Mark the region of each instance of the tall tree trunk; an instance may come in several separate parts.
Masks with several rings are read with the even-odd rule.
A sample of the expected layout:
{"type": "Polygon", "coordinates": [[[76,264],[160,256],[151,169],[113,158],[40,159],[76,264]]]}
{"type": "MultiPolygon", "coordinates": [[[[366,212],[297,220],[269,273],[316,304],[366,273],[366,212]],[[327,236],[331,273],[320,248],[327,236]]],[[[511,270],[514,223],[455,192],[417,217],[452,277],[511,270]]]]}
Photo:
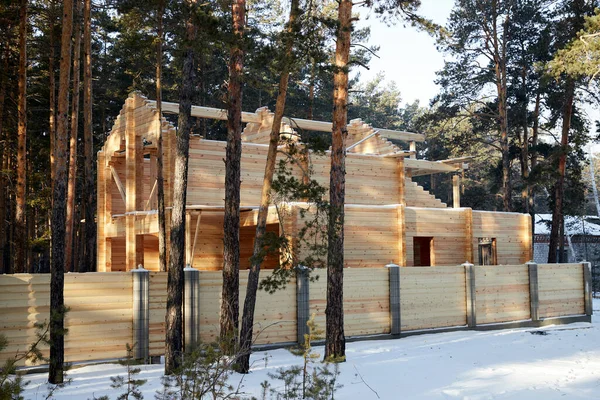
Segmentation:
{"type": "Polygon", "coordinates": [[[92,101],[92,87],[91,32],[91,0],[84,0],[83,18],[84,30],[84,64],[83,113],[84,123],[83,127],[84,147],[84,190],[83,207],[85,211],[85,232],[84,261],[82,265],[84,270],[79,272],[96,271],[96,223],[95,218],[96,202],[93,163],[94,154],[93,149],[92,101]]]}
{"type": "Polygon", "coordinates": [[[78,131],[79,112],[80,72],[81,29],[81,0],[75,0],[74,31],[73,77],[73,91],[71,111],[71,117],[69,155],[68,174],[67,197],[66,222],[65,261],[66,271],[74,271],[73,249],[74,235],[75,194],[77,175],[77,155],[78,143],[77,139],[78,131]]]}
{"type": "Polygon", "coordinates": [[[529,196],[530,192],[529,173],[529,148],[528,125],[528,110],[529,98],[527,88],[526,66],[523,66],[521,75],[524,98],[523,103],[524,105],[522,119],[523,138],[521,150],[521,172],[524,183],[524,188],[522,191],[523,204],[526,214],[530,212],[529,196]]]}
{"type": "Polygon", "coordinates": [[[16,272],[25,272],[26,268],[26,251],[27,243],[26,220],[26,193],[27,159],[26,149],[27,123],[26,95],[27,89],[27,50],[26,46],[27,38],[27,9],[28,5],[27,0],[20,0],[19,48],[18,92],[18,133],[17,156],[17,170],[16,203],[15,219],[16,235],[15,245],[16,251],[16,272]]]}
{"type": "Polygon", "coordinates": [[[64,374],[64,301],[63,292],[64,286],[66,213],[68,138],[68,99],[70,80],[71,54],[71,43],[73,16],[73,0],[64,0],[63,6],[59,86],[55,158],[55,178],[53,192],[52,223],[52,254],[50,308],[51,312],[50,325],[50,351],[49,382],[55,384],[63,382],[64,374]]]}
{"type": "Polygon", "coordinates": [[[242,87],[244,52],[242,48],[245,20],[245,0],[232,0],[232,19],[233,31],[235,38],[230,52],[228,96],[227,109],[227,132],[225,188],[223,274],[222,298],[220,314],[220,338],[223,349],[226,353],[233,354],[237,340],[239,311],[239,223],[240,187],[241,139],[242,123],[241,119],[242,101],[242,87]]]}
{"type": "Polygon", "coordinates": [[[173,201],[171,222],[169,268],[168,273],[166,327],[165,366],[165,374],[172,374],[180,366],[183,348],[183,330],[182,307],[184,284],[185,242],[185,226],[189,144],[191,125],[191,108],[194,91],[194,56],[193,45],[196,35],[194,12],[195,0],[187,3],[189,16],[186,25],[186,38],[180,94],[178,128],[176,136],[176,149],[174,161],[173,201]]]}
{"type": "Polygon", "coordinates": [[[165,211],[164,188],[163,165],[163,149],[162,126],[162,58],[163,24],[164,0],[160,0],[157,15],[158,24],[157,35],[156,64],[156,106],[159,120],[157,136],[157,188],[159,233],[158,237],[159,241],[159,271],[166,271],[167,267],[166,244],[166,224],[165,211]]]}
{"type": "Polygon", "coordinates": [[[2,143],[0,150],[0,274],[4,273],[8,273],[8,266],[5,262],[5,250],[7,241],[6,228],[7,224],[6,219],[6,208],[7,184],[4,171],[5,165],[5,160],[8,156],[8,146],[7,141],[8,136],[3,130],[5,104],[7,88],[7,79],[9,63],[10,49],[8,40],[6,40],[3,47],[2,58],[2,69],[0,72],[0,143],[2,143]]]}
{"type": "MultiPolygon", "coordinates": [[[[533,172],[537,165],[537,145],[539,129],[539,120],[541,96],[541,89],[538,88],[536,95],[533,117],[533,122],[530,153],[531,155],[530,170],[533,172]]],[[[529,193],[528,197],[529,207],[529,212],[532,220],[531,229],[532,247],[533,245],[533,238],[535,234],[535,200],[536,188],[535,184],[528,183],[528,189],[529,193]]]]}
{"type": "Polygon", "coordinates": [[[49,74],[49,125],[50,147],[51,179],[54,183],[55,173],[55,166],[54,162],[55,156],[56,120],[56,91],[55,68],[55,54],[56,38],[55,31],[56,5],[55,1],[50,1],[48,13],[49,27],[50,34],[49,39],[50,43],[48,64],[49,74]]]}
{"type": "Polygon", "coordinates": [[[311,70],[309,86],[309,107],[307,119],[313,120],[314,116],[314,104],[315,94],[316,64],[316,60],[313,58],[311,62],[311,70]]]}
{"type": "Polygon", "coordinates": [[[281,124],[284,112],[287,94],[289,77],[293,53],[293,46],[297,29],[297,19],[300,14],[299,0],[292,0],[287,31],[286,45],[279,85],[275,112],[271,131],[261,195],[260,207],[259,207],[253,253],[248,279],[246,294],[243,311],[240,338],[240,357],[238,361],[239,372],[248,373],[250,366],[250,355],[253,333],[254,316],[260,271],[263,259],[260,255],[263,249],[263,239],[266,229],[272,183],[276,162],[281,124]]]}
{"type": "Polygon", "coordinates": [[[333,123],[330,180],[330,211],[328,228],[327,285],[326,330],[325,359],[329,359],[341,361],[345,358],[345,346],[343,300],[344,235],[345,174],[346,139],[348,134],[347,125],[348,77],[348,63],[350,50],[352,26],[352,0],[340,0],[338,14],[338,26],[335,59],[333,106],[333,123]]]}
{"type": "Polygon", "coordinates": [[[554,207],[552,215],[552,224],[550,237],[548,263],[557,263],[557,258],[556,251],[560,244],[564,239],[561,234],[561,226],[563,222],[563,212],[564,186],[568,148],[568,136],[570,128],[573,107],[575,87],[574,81],[570,78],[567,78],[565,93],[565,101],[563,106],[562,121],[561,144],[558,161],[558,176],[554,188],[554,207]]]}

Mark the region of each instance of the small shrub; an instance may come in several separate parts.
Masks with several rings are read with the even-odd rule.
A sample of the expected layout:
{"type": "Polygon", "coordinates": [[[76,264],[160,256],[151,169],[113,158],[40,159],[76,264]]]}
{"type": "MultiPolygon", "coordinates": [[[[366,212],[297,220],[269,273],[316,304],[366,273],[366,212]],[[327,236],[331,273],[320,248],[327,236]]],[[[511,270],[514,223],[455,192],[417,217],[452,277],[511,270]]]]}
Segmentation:
{"type": "Polygon", "coordinates": [[[133,348],[128,344],[126,344],[127,356],[124,360],[120,360],[119,364],[126,367],[126,376],[110,377],[112,383],[110,386],[115,389],[125,388],[127,390],[116,399],[121,400],[125,400],[134,399],[138,400],[143,399],[143,395],[140,390],[140,387],[145,384],[147,380],[135,378],[142,370],[135,365],[139,365],[139,361],[133,358],[133,348]]]}

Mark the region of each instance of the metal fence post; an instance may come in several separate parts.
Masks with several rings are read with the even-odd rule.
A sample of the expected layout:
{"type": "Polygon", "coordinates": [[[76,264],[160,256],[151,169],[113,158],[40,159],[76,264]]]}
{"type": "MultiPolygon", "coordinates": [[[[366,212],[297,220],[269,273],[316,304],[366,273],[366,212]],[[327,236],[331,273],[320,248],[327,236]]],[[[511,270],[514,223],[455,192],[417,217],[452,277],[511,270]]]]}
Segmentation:
{"type": "Polygon", "coordinates": [[[590,316],[593,314],[592,291],[593,293],[592,282],[592,277],[591,262],[583,262],[582,265],[583,269],[584,285],[584,303],[585,315],[590,316]]]}
{"type": "Polygon", "coordinates": [[[530,315],[532,321],[539,321],[539,288],[538,271],[538,267],[536,263],[533,262],[529,262],[525,264],[528,266],[529,278],[530,300],[530,315]]]}
{"type": "Polygon", "coordinates": [[[187,266],[184,270],[184,347],[186,352],[190,352],[199,343],[199,297],[200,275],[199,270],[187,266]]]}
{"type": "Polygon", "coordinates": [[[465,270],[466,296],[466,314],[467,324],[469,328],[476,328],[476,291],[475,272],[474,265],[467,262],[467,263],[462,264],[465,270]]]}
{"type": "Polygon", "coordinates": [[[390,333],[393,335],[400,335],[401,331],[401,314],[400,291],[400,267],[395,264],[387,264],[386,267],[389,273],[389,292],[390,322],[390,333]]]}
{"type": "Polygon", "coordinates": [[[309,272],[307,267],[306,267],[300,265],[296,267],[296,289],[297,311],[297,341],[299,345],[304,344],[305,335],[309,334],[309,329],[307,325],[310,318],[309,299],[309,272]]]}
{"type": "Polygon", "coordinates": [[[140,265],[137,269],[132,270],[133,282],[133,358],[147,360],[149,357],[149,271],[145,269],[140,265]]]}

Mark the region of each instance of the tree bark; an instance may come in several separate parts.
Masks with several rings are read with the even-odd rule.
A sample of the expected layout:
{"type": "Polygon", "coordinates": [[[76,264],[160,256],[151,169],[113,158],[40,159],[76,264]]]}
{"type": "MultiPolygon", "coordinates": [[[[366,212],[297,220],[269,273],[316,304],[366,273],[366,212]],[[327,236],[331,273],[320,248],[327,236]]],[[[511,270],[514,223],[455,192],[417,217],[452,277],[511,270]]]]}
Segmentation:
{"type": "Polygon", "coordinates": [[[63,6],[59,86],[55,158],[55,178],[53,192],[52,223],[52,254],[50,306],[51,313],[50,324],[50,349],[49,382],[53,384],[62,383],[64,378],[64,302],[63,291],[64,287],[66,211],[66,206],[68,139],[68,97],[70,81],[71,53],[71,43],[73,16],[73,0],[64,0],[63,6]]]}
{"type": "Polygon", "coordinates": [[[67,271],[74,271],[73,248],[74,238],[75,192],[77,176],[77,151],[78,147],[77,142],[79,114],[80,70],[81,30],[81,0],[75,0],[74,31],[73,73],[73,90],[71,110],[70,140],[69,147],[68,181],[67,192],[66,227],[65,250],[65,267],[67,271]]]}
{"type": "Polygon", "coordinates": [[[561,226],[563,223],[563,212],[564,186],[568,148],[568,136],[570,128],[572,114],[575,89],[574,81],[570,78],[567,78],[565,93],[565,101],[563,106],[561,144],[558,162],[558,176],[554,188],[554,195],[555,201],[552,216],[552,224],[550,236],[548,262],[553,263],[557,263],[557,249],[562,241],[564,240],[561,234],[561,226]]]}
{"type": "Polygon", "coordinates": [[[56,6],[55,1],[50,1],[48,13],[49,25],[49,29],[50,33],[49,38],[50,43],[48,64],[49,72],[49,125],[50,147],[51,180],[53,183],[55,176],[55,163],[54,165],[55,153],[56,125],[56,91],[55,68],[55,48],[56,44],[55,25],[55,18],[56,6]]]}
{"type": "Polygon", "coordinates": [[[165,354],[165,374],[172,374],[180,366],[183,349],[183,330],[182,307],[184,284],[185,243],[185,226],[189,144],[191,125],[191,108],[194,91],[194,57],[193,44],[196,34],[193,8],[196,2],[192,1],[187,4],[189,15],[186,25],[186,41],[182,73],[183,75],[180,91],[178,127],[176,137],[176,147],[174,162],[173,201],[171,222],[169,268],[168,274],[165,354]]]}
{"type": "Polygon", "coordinates": [[[252,256],[243,311],[240,338],[240,356],[238,360],[238,368],[240,373],[248,373],[250,366],[250,356],[253,333],[254,316],[260,271],[263,260],[260,256],[263,248],[263,239],[266,229],[272,183],[276,162],[280,131],[285,107],[292,56],[293,46],[297,29],[297,19],[300,14],[299,0],[292,0],[287,30],[286,47],[284,51],[284,60],[280,77],[276,107],[272,125],[262,188],[260,205],[258,213],[256,231],[252,256]]]}
{"type": "Polygon", "coordinates": [[[7,184],[3,170],[5,166],[5,160],[8,156],[7,145],[7,136],[3,130],[5,104],[7,88],[7,76],[9,73],[8,68],[9,66],[10,46],[7,39],[3,46],[2,59],[2,69],[0,72],[0,143],[3,143],[0,149],[0,274],[5,273],[9,273],[8,266],[5,260],[6,236],[6,208],[7,184]]]}
{"type": "Polygon", "coordinates": [[[330,181],[330,211],[328,227],[327,288],[326,327],[325,359],[343,361],[345,357],[345,346],[343,300],[344,235],[345,174],[346,139],[348,134],[347,127],[348,77],[348,65],[351,41],[352,23],[352,0],[340,0],[338,14],[338,26],[335,59],[333,106],[333,122],[330,181]]]}
{"type": "Polygon", "coordinates": [[[225,193],[224,226],[223,278],[222,297],[220,316],[220,338],[222,347],[225,353],[233,354],[237,342],[239,310],[239,260],[240,256],[239,241],[240,170],[241,156],[241,131],[242,87],[244,52],[242,48],[245,20],[245,0],[232,0],[232,21],[234,37],[234,43],[230,51],[227,114],[227,131],[225,193]]]}
{"type": "Polygon", "coordinates": [[[27,85],[27,10],[28,4],[27,0],[20,0],[19,49],[18,92],[18,129],[17,162],[16,204],[15,217],[16,236],[15,240],[16,258],[15,272],[26,272],[26,253],[27,241],[26,218],[26,200],[27,156],[26,151],[27,143],[27,103],[26,99],[27,85]]]}
{"type": "Polygon", "coordinates": [[[84,253],[83,272],[96,270],[96,223],[95,218],[96,202],[93,163],[94,156],[93,147],[92,96],[91,24],[91,0],[84,0],[83,18],[84,28],[84,80],[83,113],[84,123],[83,127],[84,147],[84,196],[83,203],[85,223],[85,240],[84,253]]]}
{"type": "Polygon", "coordinates": [[[162,126],[162,51],[164,0],[160,0],[157,17],[158,21],[156,59],[156,106],[159,119],[157,137],[157,188],[159,233],[158,237],[159,241],[159,271],[166,271],[167,267],[166,244],[166,223],[165,212],[164,189],[163,164],[163,149],[162,126]]]}

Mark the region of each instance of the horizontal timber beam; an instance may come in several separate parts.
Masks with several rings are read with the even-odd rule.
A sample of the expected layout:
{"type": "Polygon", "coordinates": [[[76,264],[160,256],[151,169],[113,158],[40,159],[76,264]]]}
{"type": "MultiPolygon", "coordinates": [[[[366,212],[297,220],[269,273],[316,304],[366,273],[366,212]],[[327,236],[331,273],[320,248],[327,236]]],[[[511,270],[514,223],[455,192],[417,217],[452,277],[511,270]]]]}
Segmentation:
{"type": "Polygon", "coordinates": [[[462,169],[451,164],[447,164],[442,161],[432,161],[413,159],[404,159],[405,168],[413,170],[412,176],[424,175],[429,174],[438,173],[453,172],[462,169]]]}
{"type": "MultiPolygon", "coordinates": [[[[304,130],[326,132],[332,132],[332,122],[317,121],[304,119],[290,118],[284,117],[283,122],[290,125],[292,128],[296,128],[304,130]]],[[[422,134],[385,129],[373,128],[374,130],[378,131],[379,135],[387,138],[407,141],[424,142],[426,137],[422,134]]],[[[227,120],[227,110],[198,106],[192,106],[191,115],[194,117],[222,120],[227,120]]],[[[162,112],[170,114],[179,114],[179,104],[168,102],[162,102],[162,112]]],[[[261,123],[261,118],[257,113],[242,112],[242,122],[247,123],[261,123]]],[[[149,105],[155,107],[156,101],[148,101],[149,105]]]]}

